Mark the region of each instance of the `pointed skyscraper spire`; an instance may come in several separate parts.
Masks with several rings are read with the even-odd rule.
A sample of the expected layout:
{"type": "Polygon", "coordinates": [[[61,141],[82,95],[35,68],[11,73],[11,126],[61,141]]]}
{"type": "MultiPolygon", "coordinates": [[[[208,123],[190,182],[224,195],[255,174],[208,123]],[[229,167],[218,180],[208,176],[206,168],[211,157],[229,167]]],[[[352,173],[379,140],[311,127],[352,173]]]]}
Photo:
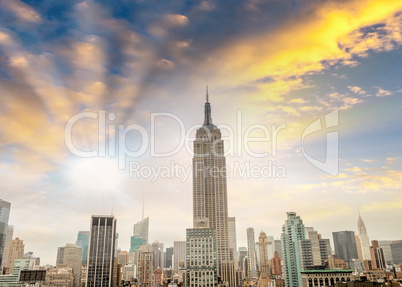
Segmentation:
{"type": "Polygon", "coordinates": [[[206,102],[204,108],[204,115],[205,113],[204,122],[204,126],[210,126],[214,127],[212,122],[211,111],[211,106],[209,102],[208,86],[206,86],[206,102]]]}
{"type": "Polygon", "coordinates": [[[143,203],[142,216],[142,221],[144,218],[144,200],[143,198],[143,203]]]}

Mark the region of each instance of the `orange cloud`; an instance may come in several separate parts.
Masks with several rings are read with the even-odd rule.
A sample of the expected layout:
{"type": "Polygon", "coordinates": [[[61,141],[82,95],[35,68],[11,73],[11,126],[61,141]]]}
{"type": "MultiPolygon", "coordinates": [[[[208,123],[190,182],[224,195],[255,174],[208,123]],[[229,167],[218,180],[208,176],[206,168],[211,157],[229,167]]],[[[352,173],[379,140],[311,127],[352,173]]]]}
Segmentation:
{"type": "Polygon", "coordinates": [[[3,8],[8,10],[11,12],[21,20],[25,22],[34,23],[40,22],[42,20],[39,14],[35,10],[35,9],[19,0],[0,0],[0,4],[3,8]]]}

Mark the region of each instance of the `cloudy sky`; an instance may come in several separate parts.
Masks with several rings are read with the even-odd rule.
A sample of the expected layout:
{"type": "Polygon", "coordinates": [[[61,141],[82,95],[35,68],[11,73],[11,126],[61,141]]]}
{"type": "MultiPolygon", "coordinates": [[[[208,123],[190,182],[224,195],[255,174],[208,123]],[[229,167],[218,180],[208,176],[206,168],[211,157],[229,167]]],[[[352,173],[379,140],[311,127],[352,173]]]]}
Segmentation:
{"type": "Polygon", "coordinates": [[[332,0],[152,1],[129,0],[117,1],[40,1],[0,0],[0,198],[12,203],[10,224],[14,225],[14,236],[24,240],[26,251],[33,251],[44,263],[55,264],[57,247],[75,242],[79,230],[89,230],[90,214],[114,214],[118,221],[119,245],[122,250],[128,250],[133,223],[141,219],[143,202],[146,216],[150,216],[150,241],[157,240],[170,247],[175,239],[185,237],[185,229],[192,226],[191,140],[204,117],[205,87],[208,82],[213,122],[221,128],[227,150],[229,215],[236,217],[238,246],[246,246],[246,227],[254,227],[257,234],[261,229],[278,239],[287,211],[296,211],[305,222],[332,240],[332,231],[357,230],[358,209],[364,219],[371,240],[402,239],[402,231],[394,222],[402,213],[402,162],[401,153],[402,131],[402,2],[375,0],[332,0]],[[165,172],[154,177],[150,172],[159,170],[165,172]],[[243,138],[254,138],[254,142],[245,143],[243,138]]]}

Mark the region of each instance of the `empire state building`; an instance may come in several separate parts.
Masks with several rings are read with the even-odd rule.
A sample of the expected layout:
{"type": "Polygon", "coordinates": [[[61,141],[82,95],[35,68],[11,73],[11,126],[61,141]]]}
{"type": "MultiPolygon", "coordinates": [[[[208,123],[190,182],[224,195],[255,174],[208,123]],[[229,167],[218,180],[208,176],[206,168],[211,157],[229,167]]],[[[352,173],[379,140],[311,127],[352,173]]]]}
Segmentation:
{"type": "Polygon", "coordinates": [[[229,249],[228,216],[227,188],[226,173],[226,160],[224,154],[224,143],[222,139],[220,130],[212,123],[211,108],[208,97],[208,88],[206,94],[206,101],[204,109],[204,124],[197,130],[194,145],[193,170],[193,225],[194,227],[197,219],[208,219],[210,227],[216,230],[218,273],[222,281],[226,282],[231,286],[235,286],[233,250],[229,249]]]}

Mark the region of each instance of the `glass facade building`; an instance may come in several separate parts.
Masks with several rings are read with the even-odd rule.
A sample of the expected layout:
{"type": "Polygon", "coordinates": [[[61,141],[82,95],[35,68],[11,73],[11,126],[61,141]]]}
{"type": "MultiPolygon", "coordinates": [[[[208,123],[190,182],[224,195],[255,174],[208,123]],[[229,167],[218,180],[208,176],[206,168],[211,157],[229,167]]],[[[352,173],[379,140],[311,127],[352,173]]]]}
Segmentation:
{"type": "Polygon", "coordinates": [[[353,231],[342,231],[338,232],[333,232],[333,239],[335,251],[339,258],[344,260],[345,262],[349,262],[353,259],[358,259],[358,255],[356,243],[355,234],[353,231]]]}
{"type": "Polygon", "coordinates": [[[302,280],[300,272],[301,270],[300,254],[299,245],[299,240],[305,240],[305,227],[301,218],[297,216],[295,212],[287,212],[287,219],[284,224],[282,228],[282,232],[281,239],[282,243],[283,259],[283,274],[285,281],[285,287],[302,287],[302,280]]]}
{"type": "Polygon", "coordinates": [[[143,240],[143,245],[148,245],[149,241],[148,242],[149,228],[149,217],[145,218],[135,224],[134,225],[133,236],[138,236],[142,238],[143,240]]]}
{"type": "Polygon", "coordinates": [[[6,242],[8,230],[8,225],[10,212],[11,204],[8,202],[4,201],[0,199],[0,266],[4,265],[4,261],[7,259],[2,257],[4,257],[4,255],[6,246],[6,242]]]}
{"type": "Polygon", "coordinates": [[[82,250],[82,264],[86,264],[87,262],[88,253],[88,249],[90,233],[89,231],[79,231],[77,238],[77,247],[81,248],[82,250]]]}

